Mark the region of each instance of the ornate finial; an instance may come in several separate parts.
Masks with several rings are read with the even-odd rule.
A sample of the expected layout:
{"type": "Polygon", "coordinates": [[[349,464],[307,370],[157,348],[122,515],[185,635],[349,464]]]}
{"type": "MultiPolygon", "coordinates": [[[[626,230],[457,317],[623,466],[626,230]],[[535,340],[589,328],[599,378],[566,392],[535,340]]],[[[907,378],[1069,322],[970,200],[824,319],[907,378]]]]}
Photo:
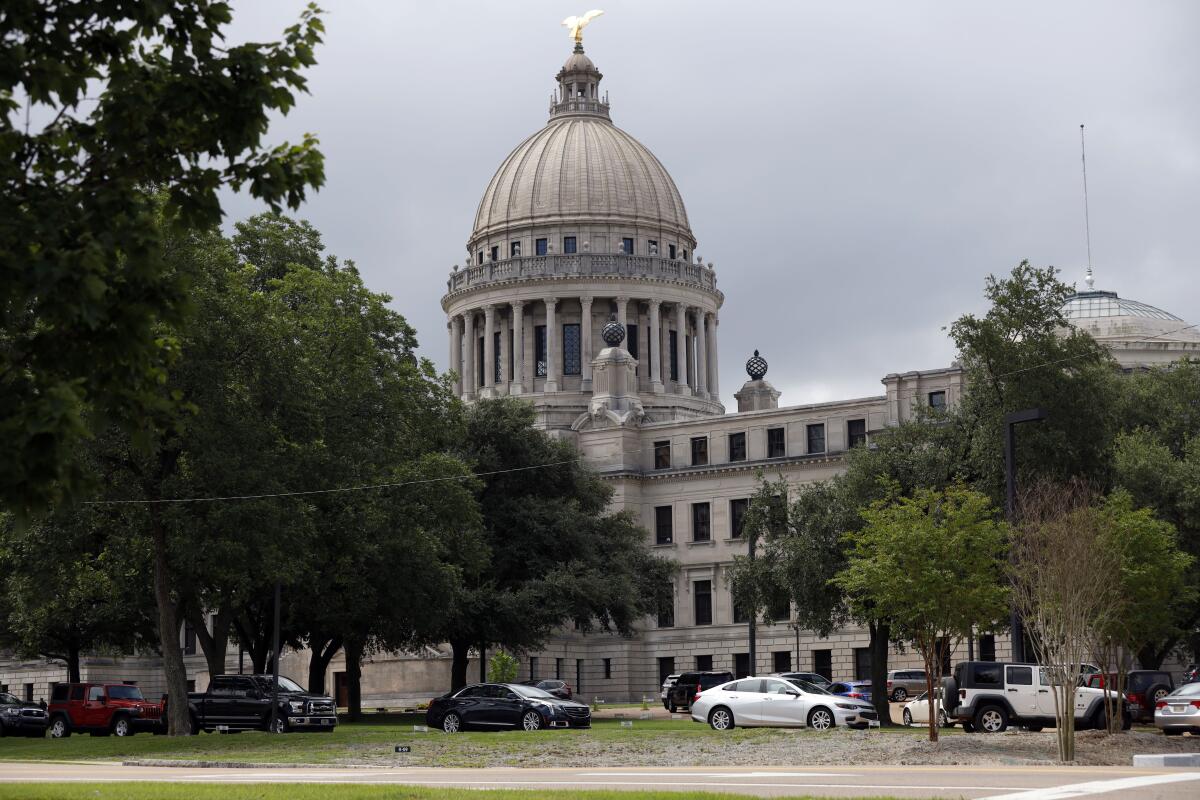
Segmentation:
{"type": "Polygon", "coordinates": [[[569,37],[575,41],[575,52],[583,53],[582,42],[582,31],[593,19],[603,14],[603,10],[591,10],[580,16],[571,16],[563,20],[562,25],[568,27],[569,31],[569,37]]]}
{"type": "Polygon", "coordinates": [[[611,347],[615,347],[620,345],[624,339],[626,334],[624,327],[616,319],[615,315],[611,315],[609,321],[602,327],[602,339],[611,347]]]}
{"type": "Polygon", "coordinates": [[[1092,290],[1094,287],[1094,277],[1092,268],[1089,264],[1086,271],[1085,283],[1087,284],[1089,290],[1092,290]]]}
{"type": "Polygon", "coordinates": [[[767,373],[768,368],[768,364],[766,360],[760,356],[759,351],[755,350],[753,355],[746,363],[746,369],[747,373],[752,380],[762,380],[767,373]]]}

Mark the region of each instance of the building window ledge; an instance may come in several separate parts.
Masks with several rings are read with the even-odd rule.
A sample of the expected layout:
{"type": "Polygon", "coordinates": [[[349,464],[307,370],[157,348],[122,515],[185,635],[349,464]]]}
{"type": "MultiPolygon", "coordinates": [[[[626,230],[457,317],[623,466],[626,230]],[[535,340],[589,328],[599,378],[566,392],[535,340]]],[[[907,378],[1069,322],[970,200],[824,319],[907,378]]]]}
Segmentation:
{"type": "Polygon", "coordinates": [[[690,547],[713,546],[716,543],[711,539],[710,540],[698,541],[693,541],[686,543],[690,547]]]}
{"type": "Polygon", "coordinates": [[[666,543],[656,543],[650,546],[653,548],[662,549],[674,549],[676,546],[674,542],[670,542],[666,543]]]}

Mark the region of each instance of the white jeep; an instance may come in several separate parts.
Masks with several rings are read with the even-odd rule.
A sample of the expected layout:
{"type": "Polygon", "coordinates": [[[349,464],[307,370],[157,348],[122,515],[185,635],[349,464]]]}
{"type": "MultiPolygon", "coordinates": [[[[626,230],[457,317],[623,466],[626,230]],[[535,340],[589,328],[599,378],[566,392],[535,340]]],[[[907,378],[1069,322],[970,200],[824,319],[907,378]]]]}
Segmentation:
{"type": "MultiPolygon", "coordinates": [[[[956,665],[953,677],[943,678],[945,712],[949,719],[962,722],[965,732],[1002,732],[1012,723],[1034,732],[1055,724],[1055,698],[1048,670],[1040,665],[993,662],[963,662],[956,665]]],[[[1074,711],[1077,729],[1103,728],[1105,724],[1104,697],[1113,691],[1087,687],[1077,687],[1074,696],[1074,711]]],[[[1122,697],[1123,728],[1128,729],[1132,721],[1128,704],[1122,697]]]]}

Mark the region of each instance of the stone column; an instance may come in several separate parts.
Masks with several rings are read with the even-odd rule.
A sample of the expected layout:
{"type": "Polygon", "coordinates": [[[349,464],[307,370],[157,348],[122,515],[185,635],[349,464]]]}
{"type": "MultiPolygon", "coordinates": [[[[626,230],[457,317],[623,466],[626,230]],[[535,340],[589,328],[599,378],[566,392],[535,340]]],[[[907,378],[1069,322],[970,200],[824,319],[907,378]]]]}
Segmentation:
{"type": "Polygon", "coordinates": [[[453,388],[456,395],[461,397],[463,393],[464,379],[462,372],[462,318],[456,314],[449,322],[450,334],[450,369],[454,370],[458,375],[453,388]]]}
{"type": "Polygon", "coordinates": [[[556,314],[556,306],[558,299],[554,297],[546,297],[544,301],[546,309],[546,349],[547,373],[544,385],[544,393],[558,392],[559,381],[560,359],[558,352],[560,335],[557,329],[556,314]]]}
{"type": "Polygon", "coordinates": [[[698,396],[707,397],[707,357],[706,324],[706,312],[699,306],[696,310],[696,378],[695,382],[698,396]]]}
{"type": "Polygon", "coordinates": [[[581,345],[582,377],[581,386],[583,391],[588,391],[592,389],[593,329],[591,313],[593,300],[592,296],[581,296],[580,300],[581,306],[581,345]]]}
{"type": "Polygon", "coordinates": [[[708,345],[710,370],[708,374],[708,386],[711,398],[716,401],[720,401],[719,381],[718,342],[719,317],[713,312],[705,316],[711,326],[709,330],[708,345]]]}
{"type": "Polygon", "coordinates": [[[685,395],[691,395],[691,390],[689,380],[689,362],[686,344],[687,337],[686,333],[686,306],[682,303],[677,303],[675,311],[676,323],[678,377],[677,386],[679,393],[685,395]]]}
{"type": "Polygon", "coordinates": [[[474,310],[463,313],[464,327],[464,334],[466,342],[462,356],[462,370],[464,386],[463,397],[468,400],[474,399],[476,386],[476,368],[475,351],[476,339],[474,331],[474,310]]]}
{"type": "Polygon", "coordinates": [[[616,297],[617,313],[617,321],[621,326],[623,331],[625,331],[627,336],[627,309],[629,298],[627,297],[616,297]]]}
{"type": "Polygon", "coordinates": [[[664,390],[661,371],[661,363],[662,359],[661,348],[660,311],[661,301],[656,299],[650,299],[649,304],[650,335],[647,345],[650,351],[650,366],[651,388],[654,393],[661,394],[664,390]]]}
{"type": "Polygon", "coordinates": [[[485,319],[484,328],[483,357],[483,370],[484,384],[481,396],[487,398],[495,397],[495,352],[494,343],[495,321],[495,304],[487,304],[484,308],[485,319]]]}
{"type": "Polygon", "coordinates": [[[659,363],[660,371],[658,376],[665,390],[670,381],[669,370],[669,322],[665,310],[660,310],[660,328],[658,338],[658,344],[660,356],[659,363]]]}
{"type": "Polygon", "coordinates": [[[513,347],[513,374],[510,389],[510,395],[519,395],[525,393],[525,368],[524,301],[513,301],[512,308],[513,347]]]}
{"type": "Polygon", "coordinates": [[[501,313],[499,317],[499,323],[500,345],[499,349],[500,363],[500,387],[506,390],[502,393],[507,394],[512,380],[509,367],[509,341],[510,319],[501,313]]]}

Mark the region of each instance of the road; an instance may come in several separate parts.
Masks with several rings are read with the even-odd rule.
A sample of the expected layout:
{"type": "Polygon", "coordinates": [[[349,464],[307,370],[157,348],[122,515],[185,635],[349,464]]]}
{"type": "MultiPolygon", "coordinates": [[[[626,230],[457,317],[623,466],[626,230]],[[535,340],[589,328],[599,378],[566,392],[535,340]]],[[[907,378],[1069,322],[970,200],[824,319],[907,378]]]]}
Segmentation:
{"type": "Polygon", "coordinates": [[[491,789],[499,788],[564,789],[645,789],[695,791],[716,791],[766,797],[808,794],[827,798],[883,794],[906,798],[967,798],[971,800],[1061,800],[1067,798],[1096,796],[1190,800],[1200,795],[1200,771],[1139,769],[1110,767],[951,767],[883,766],[875,767],[657,768],[467,769],[414,768],[232,768],[131,767],[113,763],[5,763],[0,781],[152,781],[218,783],[311,783],[400,784],[491,789]]]}

